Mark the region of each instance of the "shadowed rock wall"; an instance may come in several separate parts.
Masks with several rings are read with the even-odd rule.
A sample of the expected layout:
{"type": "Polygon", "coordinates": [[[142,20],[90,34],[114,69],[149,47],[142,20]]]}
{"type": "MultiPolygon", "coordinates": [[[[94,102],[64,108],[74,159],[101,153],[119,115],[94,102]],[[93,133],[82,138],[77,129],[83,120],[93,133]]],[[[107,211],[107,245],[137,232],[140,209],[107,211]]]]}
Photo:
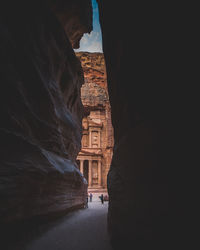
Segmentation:
{"type": "Polygon", "coordinates": [[[7,2],[1,5],[0,16],[0,80],[1,84],[0,99],[0,111],[1,115],[0,138],[0,222],[6,222],[29,218],[36,215],[56,213],[76,207],[84,206],[87,189],[87,182],[75,166],[75,161],[81,146],[81,125],[83,108],[80,97],[80,89],[84,80],[81,65],[74,53],[70,40],[77,44],[84,32],[90,32],[92,27],[92,12],[90,0],[80,1],[65,1],[65,7],[70,13],[70,8],[80,10],[73,15],[75,21],[70,25],[70,33],[66,27],[68,22],[72,22],[73,18],[65,16],[65,28],[59,18],[63,11],[55,11],[48,1],[28,1],[20,0],[7,2]],[[85,8],[89,14],[84,14],[85,8]],[[78,36],[72,35],[79,32],[78,36]],[[54,14],[58,15],[58,20],[54,14]]]}
{"type": "Polygon", "coordinates": [[[98,0],[103,39],[103,48],[106,64],[109,94],[111,103],[112,121],[114,129],[114,152],[110,170],[108,176],[109,205],[108,222],[108,227],[114,249],[122,249],[130,244],[131,249],[145,249],[153,247],[157,249],[170,249],[171,244],[175,247],[180,246],[186,240],[187,236],[180,240],[181,234],[181,212],[183,208],[179,207],[180,190],[183,186],[179,176],[180,157],[178,157],[181,147],[179,139],[179,130],[183,123],[179,118],[179,104],[183,103],[179,98],[179,91],[182,79],[184,82],[183,60],[181,63],[181,41],[179,37],[179,25],[176,16],[180,17],[175,10],[177,6],[148,3],[123,3],[119,1],[98,0]]]}

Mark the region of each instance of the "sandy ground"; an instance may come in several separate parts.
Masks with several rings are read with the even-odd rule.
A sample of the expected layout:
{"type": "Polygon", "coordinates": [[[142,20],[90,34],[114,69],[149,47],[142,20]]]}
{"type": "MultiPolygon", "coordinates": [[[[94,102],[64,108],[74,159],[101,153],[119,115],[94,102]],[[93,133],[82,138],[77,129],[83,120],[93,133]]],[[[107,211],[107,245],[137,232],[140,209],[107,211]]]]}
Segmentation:
{"type": "Polygon", "coordinates": [[[88,208],[79,210],[71,213],[68,215],[62,218],[62,220],[47,231],[39,236],[27,245],[25,250],[110,250],[112,249],[110,245],[106,226],[107,218],[108,202],[104,202],[102,205],[97,195],[93,197],[93,201],[88,203],[88,208]]]}

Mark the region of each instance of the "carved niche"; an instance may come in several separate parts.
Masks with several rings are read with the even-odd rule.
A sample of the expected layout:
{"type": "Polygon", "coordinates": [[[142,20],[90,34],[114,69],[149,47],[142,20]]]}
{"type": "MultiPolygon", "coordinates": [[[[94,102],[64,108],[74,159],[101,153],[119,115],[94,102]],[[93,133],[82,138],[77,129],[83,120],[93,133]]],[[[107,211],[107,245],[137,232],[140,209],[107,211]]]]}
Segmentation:
{"type": "Polygon", "coordinates": [[[88,128],[88,121],[87,117],[84,117],[82,121],[82,126],[84,130],[87,130],[88,128]]]}
{"type": "Polygon", "coordinates": [[[98,131],[92,131],[92,147],[94,148],[98,148],[99,146],[99,135],[98,131]]]}
{"type": "Polygon", "coordinates": [[[88,147],[88,134],[83,134],[82,139],[82,147],[88,147]]]}

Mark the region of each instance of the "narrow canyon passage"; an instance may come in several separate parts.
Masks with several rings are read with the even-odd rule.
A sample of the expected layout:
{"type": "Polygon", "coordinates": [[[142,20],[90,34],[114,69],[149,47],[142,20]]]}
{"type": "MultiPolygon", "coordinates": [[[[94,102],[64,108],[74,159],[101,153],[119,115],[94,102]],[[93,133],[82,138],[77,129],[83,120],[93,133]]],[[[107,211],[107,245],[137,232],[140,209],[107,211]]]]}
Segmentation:
{"type": "Polygon", "coordinates": [[[107,218],[108,202],[106,202],[102,205],[97,195],[92,202],[88,202],[88,208],[79,210],[71,213],[64,217],[54,226],[44,233],[42,233],[25,247],[25,250],[89,250],[110,250],[112,249],[110,245],[108,236],[107,231],[107,218]]]}

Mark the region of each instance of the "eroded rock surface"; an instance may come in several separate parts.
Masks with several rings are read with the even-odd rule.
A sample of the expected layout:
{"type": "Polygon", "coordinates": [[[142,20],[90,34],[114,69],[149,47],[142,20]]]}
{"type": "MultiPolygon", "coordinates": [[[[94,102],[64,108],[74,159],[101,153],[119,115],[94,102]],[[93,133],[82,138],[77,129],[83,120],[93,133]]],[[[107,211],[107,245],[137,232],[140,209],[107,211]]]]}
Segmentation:
{"type": "Polygon", "coordinates": [[[106,74],[105,63],[103,53],[102,53],[77,52],[76,54],[80,61],[84,72],[84,75],[85,83],[82,87],[81,92],[81,96],[82,102],[85,108],[88,106],[100,106],[104,106],[109,103],[109,100],[107,88],[107,78],[106,74]]]}
{"type": "MultiPolygon", "coordinates": [[[[0,79],[1,83],[0,100],[1,121],[0,132],[0,222],[6,222],[24,219],[39,215],[47,215],[53,213],[58,213],[84,204],[87,190],[87,183],[75,166],[75,161],[81,146],[81,124],[83,113],[83,108],[80,97],[80,89],[84,81],[81,65],[73,50],[70,40],[74,43],[81,38],[72,35],[77,32],[83,34],[83,30],[79,31],[79,26],[74,25],[68,38],[63,28],[47,3],[52,1],[29,1],[19,0],[10,7],[8,3],[2,4],[0,12],[1,16],[0,21],[0,79]]],[[[85,23],[80,23],[84,28],[84,32],[88,32],[92,29],[90,1],[76,1],[74,7],[71,1],[65,1],[66,6],[75,8],[83,15],[81,6],[88,10],[89,15],[76,16],[79,21],[85,19],[85,23]]],[[[66,15],[66,25],[68,20],[66,15]]]]}

